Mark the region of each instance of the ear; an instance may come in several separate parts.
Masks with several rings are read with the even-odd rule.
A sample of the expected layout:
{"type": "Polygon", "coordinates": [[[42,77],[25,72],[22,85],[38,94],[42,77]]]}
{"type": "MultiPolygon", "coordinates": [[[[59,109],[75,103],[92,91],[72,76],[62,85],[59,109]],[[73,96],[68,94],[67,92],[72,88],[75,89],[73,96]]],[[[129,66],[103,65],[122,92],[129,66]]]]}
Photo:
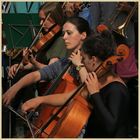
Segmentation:
{"type": "Polygon", "coordinates": [[[91,62],[93,66],[96,64],[97,58],[94,56],[91,57],[91,62]]]}
{"type": "Polygon", "coordinates": [[[91,61],[92,65],[95,66],[93,65],[98,65],[102,62],[98,57],[94,56],[92,56],[91,61]]]}
{"type": "Polygon", "coordinates": [[[84,40],[87,36],[86,32],[83,32],[81,35],[81,39],[84,40]]]}
{"type": "Polygon", "coordinates": [[[91,57],[92,61],[96,62],[97,60],[98,59],[94,56],[91,57]]]}

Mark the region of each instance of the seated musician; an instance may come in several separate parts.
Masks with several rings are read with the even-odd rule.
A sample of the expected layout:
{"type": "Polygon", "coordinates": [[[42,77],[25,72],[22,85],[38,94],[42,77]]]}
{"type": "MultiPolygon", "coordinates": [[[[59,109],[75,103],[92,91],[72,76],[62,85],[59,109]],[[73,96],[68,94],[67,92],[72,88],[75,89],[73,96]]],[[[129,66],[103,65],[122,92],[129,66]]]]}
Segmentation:
{"type": "MultiPolygon", "coordinates": [[[[64,33],[63,38],[68,49],[75,49],[70,58],[69,58],[76,67],[77,71],[80,75],[81,81],[85,82],[86,86],[79,94],[85,98],[89,102],[94,106],[86,128],[86,132],[84,136],[90,138],[94,137],[101,138],[127,137],[128,112],[129,104],[129,97],[126,86],[119,76],[114,73],[111,69],[107,69],[104,74],[99,77],[98,73],[94,72],[99,66],[103,62],[108,58],[114,54],[115,48],[115,44],[113,38],[109,32],[105,31],[99,34],[92,36],[83,42],[87,34],[86,30],[79,31],[79,26],[74,25],[78,22],[72,22],[72,19],[66,22],[63,27],[63,31],[64,33]],[[81,52],[77,49],[81,48],[81,52]]],[[[47,66],[40,70],[29,74],[24,77],[13,86],[4,94],[3,99],[3,104],[8,105],[17,93],[19,89],[32,83],[34,83],[40,80],[48,80],[52,79],[57,76],[69,60],[65,59],[61,59],[61,60],[48,66],[47,66]]],[[[45,96],[38,97],[30,100],[26,102],[22,105],[22,111],[25,112],[33,110],[42,104],[46,104],[55,106],[59,106],[63,105],[66,101],[73,93],[72,91],[68,94],[57,94],[45,96]]],[[[82,28],[87,29],[88,26],[81,26],[82,28]]],[[[73,73],[76,77],[78,75],[73,73]]]]}
{"type": "MultiPolygon", "coordinates": [[[[60,34],[55,35],[52,41],[50,41],[47,45],[47,41],[45,45],[46,46],[42,46],[43,49],[37,53],[36,60],[33,56],[31,60],[29,57],[29,61],[27,65],[21,65],[20,68],[21,70],[25,69],[23,70],[36,68],[39,69],[45,66],[47,65],[45,64],[50,64],[67,55],[67,54],[64,42],[62,38],[60,37],[61,33],[61,29],[59,33],[60,34]],[[61,51],[62,50],[64,51],[61,51]]],[[[40,7],[39,11],[40,23],[40,25],[44,24],[43,29],[41,34],[40,32],[40,37],[48,33],[52,27],[53,26],[56,24],[60,25],[61,27],[63,24],[63,23],[65,20],[62,13],[61,8],[59,8],[61,5],[57,3],[45,3],[40,7]],[[46,20],[45,19],[49,12],[51,12],[51,13],[50,17],[46,20]]],[[[18,64],[13,64],[9,70],[9,74],[8,72],[9,77],[13,78],[15,75],[16,70],[18,66],[18,64]]],[[[23,52],[23,56],[27,51],[27,50],[23,52]]]]}
{"type": "Polygon", "coordinates": [[[83,18],[87,20],[90,26],[92,26],[92,16],[91,18],[92,14],[90,13],[89,6],[90,8],[90,3],[88,2],[64,2],[62,6],[64,15],[67,17],[78,16],[83,18]]]}
{"type": "MultiPolygon", "coordinates": [[[[83,73],[87,75],[85,82],[88,90],[82,92],[81,95],[86,98],[92,104],[94,108],[93,107],[92,113],[88,121],[84,137],[89,138],[116,138],[127,137],[129,106],[129,95],[125,84],[122,79],[111,70],[107,70],[106,73],[99,78],[97,74],[93,71],[105,60],[110,56],[114,55],[114,43],[110,40],[111,36],[106,33],[102,33],[102,35],[98,35],[90,38],[85,41],[82,46],[81,56],[80,52],[71,54],[70,60],[77,66],[82,66],[79,73],[83,73]],[[83,66],[84,63],[84,68],[83,66]]],[[[50,105],[59,106],[63,105],[68,98],[72,95],[72,92],[68,94],[64,94],[50,95],[43,97],[39,97],[30,100],[24,103],[22,107],[23,112],[26,112],[30,110],[34,110],[37,107],[42,104],[46,104],[50,105]]],[[[83,74],[80,74],[82,77],[83,79],[83,74]]],[[[43,79],[43,74],[41,74],[41,75],[43,79]]],[[[47,74],[48,71],[46,70],[47,74]]]]}

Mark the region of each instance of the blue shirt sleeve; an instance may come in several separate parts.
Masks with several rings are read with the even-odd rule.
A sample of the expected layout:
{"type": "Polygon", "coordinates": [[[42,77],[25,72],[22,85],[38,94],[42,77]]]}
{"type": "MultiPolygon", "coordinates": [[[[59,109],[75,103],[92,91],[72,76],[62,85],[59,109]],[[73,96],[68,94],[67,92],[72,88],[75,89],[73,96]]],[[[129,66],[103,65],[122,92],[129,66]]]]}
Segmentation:
{"type": "Polygon", "coordinates": [[[43,68],[39,70],[41,76],[41,80],[52,80],[56,78],[62,71],[67,63],[68,62],[64,59],[60,59],[60,60],[54,63],[43,68]]]}

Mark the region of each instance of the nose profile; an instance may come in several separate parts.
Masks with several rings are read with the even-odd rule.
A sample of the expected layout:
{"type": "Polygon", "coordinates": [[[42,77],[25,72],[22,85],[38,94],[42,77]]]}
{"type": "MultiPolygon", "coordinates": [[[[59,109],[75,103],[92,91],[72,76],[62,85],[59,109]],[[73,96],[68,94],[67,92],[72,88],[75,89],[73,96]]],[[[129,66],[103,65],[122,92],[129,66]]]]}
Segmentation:
{"type": "Polygon", "coordinates": [[[65,40],[67,37],[67,33],[65,31],[63,34],[63,39],[65,40]]]}

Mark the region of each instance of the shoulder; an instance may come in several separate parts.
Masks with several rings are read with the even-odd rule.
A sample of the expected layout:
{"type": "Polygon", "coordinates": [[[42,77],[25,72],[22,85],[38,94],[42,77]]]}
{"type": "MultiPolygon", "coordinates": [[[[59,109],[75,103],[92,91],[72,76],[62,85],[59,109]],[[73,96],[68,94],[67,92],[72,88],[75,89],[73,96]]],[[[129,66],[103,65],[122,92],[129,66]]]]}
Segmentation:
{"type": "Polygon", "coordinates": [[[113,81],[109,83],[104,87],[109,88],[113,88],[117,89],[117,87],[120,88],[124,88],[124,89],[128,87],[122,82],[118,81],[113,81]]]}
{"type": "Polygon", "coordinates": [[[103,86],[102,91],[109,95],[117,97],[120,96],[124,96],[128,95],[128,89],[126,85],[119,81],[112,81],[112,82],[108,84],[104,87],[103,86]]]}

